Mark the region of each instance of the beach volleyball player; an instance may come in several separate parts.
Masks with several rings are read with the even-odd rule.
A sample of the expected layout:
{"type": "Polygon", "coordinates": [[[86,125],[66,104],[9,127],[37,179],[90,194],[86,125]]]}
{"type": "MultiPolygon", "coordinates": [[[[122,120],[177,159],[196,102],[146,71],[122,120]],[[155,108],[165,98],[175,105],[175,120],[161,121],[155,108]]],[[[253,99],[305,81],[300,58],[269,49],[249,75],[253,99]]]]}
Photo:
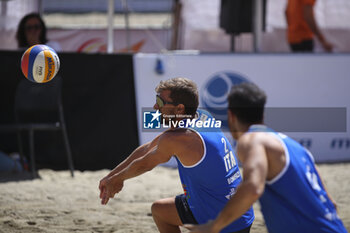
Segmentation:
{"type": "MultiPolygon", "coordinates": [[[[180,127],[173,127],[157,136],[154,140],[139,147],[105,177],[101,180],[99,185],[101,202],[105,205],[117,193],[121,191],[125,180],[142,174],[165,162],[169,161],[173,155],[177,159],[180,178],[184,189],[184,194],[159,200],[152,204],[152,216],[160,232],[169,233],[180,232],[179,226],[190,223],[194,224],[203,223],[215,218],[235,192],[242,180],[233,150],[227,139],[220,130],[209,131],[197,128],[202,124],[194,124],[197,126],[188,128],[180,127]]],[[[204,119],[212,120],[211,116],[203,111],[198,113],[203,116],[197,118],[198,94],[196,84],[187,78],[175,78],[160,82],[156,88],[157,96],[154,108],[160,111],[167,122],[175,122],[200,121],[204,119]],[[176,116],[171,119],[167,116],[176,116]]],[[[250,228],[254,218],[253,207],[248,207],[231,223],[229,223],[221,232],[250,232],[250,228]]]]}
{"type": "Polygon", "coordinates": [[[242,163],[243,174],[244,178],[236,193],[216,219],[204,225],[186,226],[193,232],[209,232],[214,233],[218,232],[231,222],[240,217],[256,200],[260,199],[261,209],[269,233],[342,233],[347,232],[337,214],[335,203],[326,191],[314,162],[312,155],[297,142],[285,135],[274,131],[263,124],[263,116],[266,99],[265,93],[252,83],[243,83],[232,88],[228,98],[229,106],[228,119],[232,136],[237,140],[237,155],[242,163]]]}

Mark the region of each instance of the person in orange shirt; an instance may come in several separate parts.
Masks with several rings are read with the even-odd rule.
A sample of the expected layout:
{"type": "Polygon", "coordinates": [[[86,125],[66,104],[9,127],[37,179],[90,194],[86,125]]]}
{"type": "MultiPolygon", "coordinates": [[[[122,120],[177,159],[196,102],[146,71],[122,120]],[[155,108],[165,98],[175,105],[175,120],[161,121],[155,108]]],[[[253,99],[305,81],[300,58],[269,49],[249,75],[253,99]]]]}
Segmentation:
{"type": "Polygon", "coordinates": [[[286,13],[286,19],[288,27],[287,36],[290,47],[293,52],[312,52],[314,47],[314,43],[313,39],[315,35],[325,51],[330,52],[333,50],[333,45],[326,40],[318,26],[314,14],[314,7],[316,0],[288,0],[288,1],[285,13],[286,13]]]}

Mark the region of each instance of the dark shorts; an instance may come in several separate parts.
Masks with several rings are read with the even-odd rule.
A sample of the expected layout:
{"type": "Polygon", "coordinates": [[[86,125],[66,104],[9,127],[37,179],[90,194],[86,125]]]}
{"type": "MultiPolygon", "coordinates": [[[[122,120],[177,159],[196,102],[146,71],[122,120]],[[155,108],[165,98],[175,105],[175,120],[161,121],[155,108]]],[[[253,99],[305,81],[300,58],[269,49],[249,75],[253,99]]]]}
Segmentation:
{"type": "Polygon", "coordinates": [[[183,224],[198,224],[198,223],[194,217],[187,202],[186,198],[184,194],[183,194],[176,196],[175,201],[176,208],[180,218],[183,224]]]}
{"type": "MultiPolygon", "coordinates": [[[[188,204],[186,198],[184,194],[182,194],[175,197],[175,203],[177,210],[178,214],[183,224],[198,224],[192,213],[188,204]]],[[[248,233],[250,232],[251,224],[250,226],[246,228],[239,231],[233,232],[231,233],[248,233]]]]}
{"type": "Polygon", "coordinates": [[[313,52],[314,47],[314,43],[313,40],[305,40],[299,43],[290,44],[290,47],[293,52],[313,52]]]}

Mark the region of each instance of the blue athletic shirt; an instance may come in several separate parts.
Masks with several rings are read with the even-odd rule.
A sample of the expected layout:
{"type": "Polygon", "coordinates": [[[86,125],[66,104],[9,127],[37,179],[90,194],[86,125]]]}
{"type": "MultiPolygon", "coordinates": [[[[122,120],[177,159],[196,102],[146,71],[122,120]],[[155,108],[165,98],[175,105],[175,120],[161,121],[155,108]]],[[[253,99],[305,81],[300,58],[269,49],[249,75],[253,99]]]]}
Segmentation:
{"type": "MultiPolygon", "coordinates": [[[[221,131],[211,132],[206,132],[206,130],[197,130],[193,128],[188,128],[195,132],[202,140],[204,148],[204,153],[202,159],[193,166],[186,166],[182,165],[178,158],[176,158],[180,177],[183,187],[186,199],[195,218],[199,224],[205,223],[209,220],[215,219],[219,213],[224,207],[236,190],[242,179],[237,163],[236,157],[229,142],[221,131]]],[[[238,219],[222,230],[223,233],[238,231],[248,227],[252,224],[254,217],[253,209],[251,207],[247,212],[238,219]]],[[[199,114],[199,119],[206,119],[212,116],[202,110],[199,114]]]]}
{"type": "Polygon", "coordinates": [[[276,132],[269,128],[263,125],[252,125],[248,132],[269,132],[277,138],[283,145],[286,157],[286,165],[276,177],[266,183],[264,192],[260,199],[261,208],[265,221],[269,233],[332,233],[340,233],[347,232],[342,222],[337,215],[336,210],[333,204],[330,200],[315,168],[314,160],[310,152],[294,140],[283,134],[276,132]]]}

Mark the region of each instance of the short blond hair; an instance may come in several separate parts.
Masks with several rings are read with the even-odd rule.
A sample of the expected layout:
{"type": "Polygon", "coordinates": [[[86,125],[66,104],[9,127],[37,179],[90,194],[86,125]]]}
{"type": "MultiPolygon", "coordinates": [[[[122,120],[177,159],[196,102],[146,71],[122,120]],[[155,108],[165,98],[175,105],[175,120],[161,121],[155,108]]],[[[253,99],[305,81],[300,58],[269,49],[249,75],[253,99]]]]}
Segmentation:
{"type": "Polygon", "coordinates": [[[155,89],[156,92],[159,93],[165,90],[169,90],[171,92],[169,97],[173,100],[172,101],[178,104],[183,104],[185,107],[185,114],[188,114],[194,116],[197,110],[199,103],[198,91],[197,86],[193,81],[187,78],[180,77],[176,77],[176,78],[169,79],[165,81],[160,81],[160,82],[155,89]]]}

